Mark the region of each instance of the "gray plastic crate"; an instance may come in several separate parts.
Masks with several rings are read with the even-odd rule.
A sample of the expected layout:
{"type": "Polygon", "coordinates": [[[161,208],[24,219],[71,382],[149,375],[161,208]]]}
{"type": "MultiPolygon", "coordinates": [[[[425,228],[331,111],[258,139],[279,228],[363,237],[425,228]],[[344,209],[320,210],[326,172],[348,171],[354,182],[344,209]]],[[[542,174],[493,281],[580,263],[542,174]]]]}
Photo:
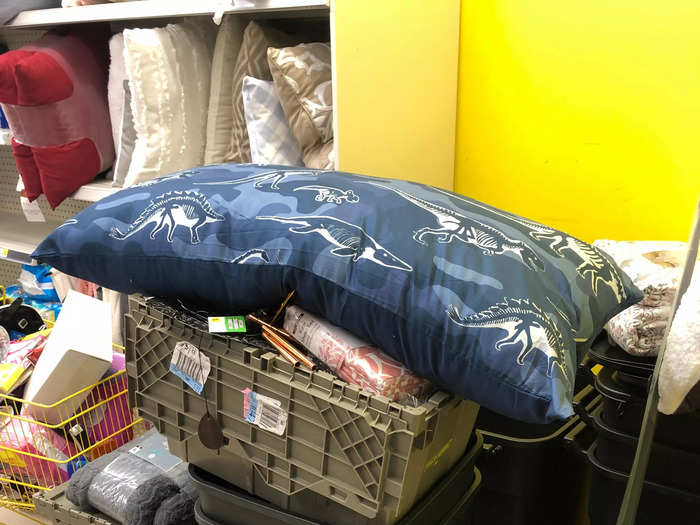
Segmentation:
{"type": "Polygon", "coordinates": [[[55,525],[118,525],[118,522],[114,521],[98,512],[90,513],[81,510],[66,499],[65,492],[67,482],[50,490],[36,492],[33,496],[36,512],[45,518],[52,520],[55,525]]]}
{"type": "MultiPolygon", "coordinates": [[[[252,340],[208,334],[203,323],[156,301],[146,301],[142,296],[132,296],[126,322],[126,352],[130,399],[133,406],[167,438],[172,453],[264,499],[287,509],[289,498],[310,490],[368,518],[379,518],[380,523],[395,523],[463,454],[471,436],[478,408],[475,403],[456,398],[445,392],[437,392],[421,406],[409,407],[372,395],[325,372],[296,368],[252,340]],[[193,342],[211,361],[211,373],[200,396],[169,371],[172,350],[179,341],[193,342]],[[247,422],[243,416],[243,392],[246,388],[279,401],[288,415],[285,433],[279,436],[247,422]],[[205,413],[205,398],[210,412],[217,419],[225,437],[225,445],[218,451],[209,450],[200,443],[197,434],[199,421],[205,413]]],[[[312,514],[317,509],[308,509],[308,516],[322,518],[312,514]]]]}

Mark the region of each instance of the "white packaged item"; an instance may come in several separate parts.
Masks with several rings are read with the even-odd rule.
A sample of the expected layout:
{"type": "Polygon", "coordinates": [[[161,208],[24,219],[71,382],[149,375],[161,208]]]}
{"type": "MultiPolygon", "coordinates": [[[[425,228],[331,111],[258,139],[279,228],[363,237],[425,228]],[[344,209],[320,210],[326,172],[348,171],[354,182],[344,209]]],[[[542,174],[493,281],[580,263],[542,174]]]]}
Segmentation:
{"type": "MultiPolygon", "coordinates": [[[[109,368],[112,361],[112,341],[111,310],[109,304],[71,290],[67,296],[60,315],[49,337],[25,390],[24,398],[30,402],[51,405],[97,382],[109,368]]],[[[39,420],[54,424],[71,416],[67,412],[68,404],[64,403],[53,409],[32,408],[33,415],[39,420]]],[[[78,395],[71,400],[70,406],[77,409],[88,394],[87,390],[82,394],[78,395]]]]}
{"type": "Polygon", "coordinates": [[[129,86],[136,141],[124,186],[130,186],[180,170],[193,168],[203,163],[211,63],[210,49],[200,30],[188,24],[174,24],[165,28],[145,29],[128,29],[124,31],[124,56],[129,86]]]}
{"type": "Polygon", "coordinates": [[[700,381],[700,271],[695,270],[692,282],[682,297],[668,336],[666,349],[659,374],[659,399],[658,410],[665,414],[672,414],[676,411],[692,388],[700,381]]]}

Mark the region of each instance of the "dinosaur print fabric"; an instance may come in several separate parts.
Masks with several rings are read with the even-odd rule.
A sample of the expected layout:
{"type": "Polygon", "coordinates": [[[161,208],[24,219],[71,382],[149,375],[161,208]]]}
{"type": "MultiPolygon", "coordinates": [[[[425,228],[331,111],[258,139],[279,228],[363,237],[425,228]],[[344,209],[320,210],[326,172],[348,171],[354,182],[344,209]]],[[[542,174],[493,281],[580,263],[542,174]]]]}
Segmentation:
{"type": "Polygon", "coordinates": [[[293,289],[297,305],[373,343],[418,375],[448,390],[511,417],[538,423],[571,416],[577,351],[586,347],[611,317],[640,299],[640,292],[605,253],[562,232],[450,192],[415,183],[327,171],[244,164],[227,164],[184,171],[123,190],[97,202],[56,229],[36,250],[34,257],[64,272],[118,291],[182,299],[223,314],[275,307],[293,289]]]}

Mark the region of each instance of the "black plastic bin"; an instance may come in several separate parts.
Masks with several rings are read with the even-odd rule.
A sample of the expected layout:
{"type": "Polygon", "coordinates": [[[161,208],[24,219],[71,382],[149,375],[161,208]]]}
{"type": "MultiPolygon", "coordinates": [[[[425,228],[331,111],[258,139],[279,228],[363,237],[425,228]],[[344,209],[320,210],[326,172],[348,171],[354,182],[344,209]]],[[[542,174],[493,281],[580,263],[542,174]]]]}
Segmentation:
{"type": "MultiPolygon", "coordinates": [[[[482,408],[476,425],[484,435],[486,451],[478,465],[484,476],[480,493],[474,505],[474,525],[569,525],[576,522],[577,516],[585,506],[585,498],[590,468],[571,445],[576,440],[579,448],[586,450],[594,438],[593,429],[586,425],[577,414],[563,423],[544,425],[527,424],[509,419],[482,408]]],[[[586,385],[575,397],[574,402],[590,412],[601,402],[592,386],[586,385]]]]}
{"type": "MultiPolygon", "coordinates": [[[[275,524],[296,525],[324,525],[317,522],[309,521],[297,516],[291,515],[277,509],[271,509],[269,505],[254,497],[251,499],[259,501],[248,502],[240,506],[242,502],[235,497],[236,511],[236,520],[226,522],[244,525],[271,525],[275,524]]],[[[456,525],[469,525],[472,521],[472,504],[481,484],[481,474],[475,466],[473,470],[474,475],[471,487],[465,492],[456,506],[451,509],[438,521],[426,521],[410,522],[415,524],[456,525]]],[[[199,525],[222,525],[222,522],[218,522],[204,514],[199,499],[195,505],[195,522],[199,525]]]]}
{"type": "MultiPolygon", "coordinates": [[[[605,368],[596,377],[595,388],[603,395],[603,403],[601,419],[606,426],[622,433],[638,436],[640,431],[647,398],[646,382],[642,385],[636,384],[623,374],[610,368],[605,368]]],[[[654,438],[655,442],[662,443],[666,445],[700,453],[700,413],[693,412],[685,414],[669,415],[659,414],[654,438]]]]}
{"type": "MultiPolygon", "coordinates": [[[[664,485],[700,494],[700,454],[654,442],[646,474],[645,479],[664,485]]],[[[597,458],[606,466],[619,471],[630,471],[638,444],[638,436],[621,432],[607,425],[602,419],[602,410],[598,409],[592,416],[595,427],[598,433],[597,442],[597,458]]],[[[694,433],[695,439],[700,439],[700,435],[694,433]]],[[[697,521],[700,523],[700,513],[697,521]]]]}
{"type": "MultiPolygon", "coordinates": [[[[266,525],[320,525],[320,522],[303,517],[300,513],[290,513],[244,491],[224,481],[193,465],[189,465],[189,472],[197,488],[199,496],[198,507],[198,523],[224,525],[241,525],[245,524],[266,525]]],[[[451,470],[397,523],[401,525],[462,525],[470,523],[471,505],[481,483],[481,473],[474,467],[483,447],[483,438],[480,433],[475,432],[469,450],[451,470]]],[[[317,502],[305,501],[306,505],[313,504],[326,506],[326,525],[337,525],[343,523],[351,523],[359,525],[370,525],[377,521],[364,518],[358,514],[353,514],[349,519],[346,511],[340,512],[325,498],[319,498],[317,502]]]]}
{"type": "MultiPolygon", "coordinates": [[[[636,519],[636,525],[697,525],[700,521],[700,495],[645,480],[636,519]]],[[[591,486],[589,496],[589,517],[591,525],[615,525],[629,476],[629,470],[623,471],[612,468],[600,460],[596,442],[588,449],[587,456],[592,469],[591,486]]]]}

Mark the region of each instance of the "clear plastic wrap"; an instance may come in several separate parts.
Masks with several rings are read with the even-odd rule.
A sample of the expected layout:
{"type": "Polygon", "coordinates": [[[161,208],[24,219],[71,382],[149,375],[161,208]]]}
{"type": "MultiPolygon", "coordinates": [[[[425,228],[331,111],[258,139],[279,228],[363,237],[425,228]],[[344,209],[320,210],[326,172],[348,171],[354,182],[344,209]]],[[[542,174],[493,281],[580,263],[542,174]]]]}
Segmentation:
{"type": "Polygon", "coordinates": [[[163,470],[129,453],[121,453],[100,472],[94,477],[88,491],[88,500],[93,507],[105,514],[123,523],[126,523],[126,514],[129,500],[143,485],[159,476],[163,477],[163,470]]]}
{"type": "Polygon", "coordinates": [[[67,498],[84,510],[96,509],[125,525],[146,525],[175,523],[182,519],[191,519],[196,496],[194,487],[187,473],[187,464],[169,454],[165,438],[152,430],[123,447],[88,464],[73,476],[66,491],[67,498]]]}
{"type": "Polygon", "coordinates": [[[421,395],[432,386],[428,381],[415,375],[400,363],[385,354],[378,348],[357,338],[345,330],[307,312],[296,306],[289,306],[285,312],[284,328],[298,340],[315,356],[326,364],[333,372],[346,381],[361,387],[374,394],[382,395],[396,401],[405,402],[421,395]]]}

